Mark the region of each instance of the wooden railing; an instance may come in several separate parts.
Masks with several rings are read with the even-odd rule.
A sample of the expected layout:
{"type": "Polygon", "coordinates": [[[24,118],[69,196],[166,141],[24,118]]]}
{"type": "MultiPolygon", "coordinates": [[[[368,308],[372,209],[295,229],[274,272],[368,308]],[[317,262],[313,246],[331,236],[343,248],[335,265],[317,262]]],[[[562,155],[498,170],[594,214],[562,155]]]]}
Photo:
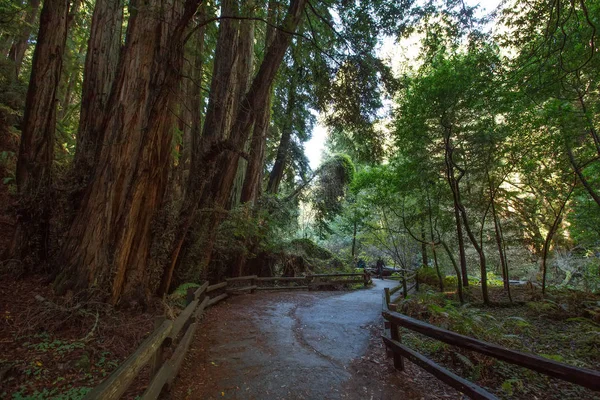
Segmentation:
{"type": "Polygon", "coordinates": [[[600,392],[600,372],[588,369],[575,367],[538,356],[509,349],[452,332],[389,310],[384,294],[382,315],[389,325],[389,333],[385,332],[382,337],[387,347],[392,353],[395,369],[404,370],[404,358],[406,358],[449,385],[474,399],[497,399],[497,397],[473,383],[460,377],[413,350],[403,345],[398,328],[402,327],[452,345],[476,352],[550,376],[564,380],[600,392]]]}
{"type": "Polygon", "coordinates": [[[353,284],[361,283],[367,286],[371,281],[371,277],[369,273],[338,273],[336,274],[312,274],[300,277],[255,277],[255,282],[262,284],[254,289],[259,290],[316,290],[324,286],[329,286],[353,284]],[[271,286],[266,286],[263,284],[276,283],[283,283],[287,285],[271,286]],[[294,286],[288,285],[290,283],[296,284],[294,286]]]}
{"type": "Polygon", "coordinates": [[[394,288],[384,288],[384,301],[388,309],[396,310],[396,305],[394,301],[392,301],[392,295],[401,290],[403,290],[401,294],[405,299],[409,293],[414,290],[418,290],[418,277],[417,272],[409,276],[402,276],[400,285],[399,285],[394,288]],[[415,283],[414,283],[409,287],[407,282],[414,279],[415,279],[415,283]]]}
{"type": "Polygon", "coordinates": [[[151,382],[142,396],[143,400],[157,399],[163,389],[172,385],[198,326],[198,322],[206,308],[228,297],[226,292],[211,298],[207,294],[227,287],[228,281],[210,286],[206,283],[198,288],[188,290],[187,306],[174,321],[166,320],[164,316],[158,317],[155,323],[155,330],[141,344],[133,354],[129,357],[103,382],[84,397],[85,400],[116,400],[122,396],[145,365],[150,364],[151,368],[151,382]],[[165,361],[163,356],[170,347],[174,349],[170,358],[165,361]]]}

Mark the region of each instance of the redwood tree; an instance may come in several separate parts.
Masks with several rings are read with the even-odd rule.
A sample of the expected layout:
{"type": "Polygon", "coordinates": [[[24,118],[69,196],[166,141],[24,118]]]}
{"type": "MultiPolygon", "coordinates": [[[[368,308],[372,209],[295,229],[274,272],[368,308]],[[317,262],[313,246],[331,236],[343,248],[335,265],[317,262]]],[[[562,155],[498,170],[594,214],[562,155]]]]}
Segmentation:
{"type": "Polygon", "coordinates": [[[107,104],[102,126],[104,138],[91,182],[85,191],[80,208],[70,228],[62,250],[65,268],[56,281],[59,292],[68,289],[97,289],[114,304],[124,297],[142,302],[146,296],[148,255],[151,241],[150,226],[154,214],[160,206],[167,183],[172,136],[172,116],[169,110],[173,97],[173,88],[178,86],[183,59],[184,41],[188,24],[194,15],[201,0],[170,1],[150,0],[143,3],[132,1],[135,11],[129,18],[126,42],[119,61],[119,66],[107,104]]]}
{"type": "Polygon", "coordinates": [[[54,158],[57,89],[60,81],[67,31],[68,0],[46,0],[41,13],[38,39],[33,56],[32,71],[27,94],[21,139],[16,172],[16,182],[21,200],[16,230],[8,256],[21,259],[29,266],[47,262],[49,250],[50,210],[51,205],[52,165],[54,158]]]}

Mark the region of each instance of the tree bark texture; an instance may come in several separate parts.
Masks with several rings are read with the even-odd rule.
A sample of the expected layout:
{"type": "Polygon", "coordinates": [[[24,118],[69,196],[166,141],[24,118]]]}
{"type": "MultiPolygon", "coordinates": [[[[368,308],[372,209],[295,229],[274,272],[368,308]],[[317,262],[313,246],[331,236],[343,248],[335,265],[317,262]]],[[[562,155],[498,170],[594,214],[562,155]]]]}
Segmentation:
{"type": "Polygon", "coordinates": [[[59,292],[69,288],[78,289],[96,288],[115,305],[123,297],[145,297],[148,257],[151,240],[151,222],[162,201],[169,171],[173,124],[170,106],[174,96],[173,88],[178,87],[183,61],[185,31],[201,0],[150,0],[143,3],[136,1],[128,23],[127,39],[119,61],[119,66],[107,105],[103,123],[104,139],[92,180],[86,190],[79,210],[61,252],[67,266],[56,282],[59,292]]]}
{"type": "Polygon", "coordinates": [[[227,138],[204,147],[201,168],[199,175],[208,179],[202,185],[201,196],[197,208],[203,211],[199,218],[204,233],[202,249],[199,259],[193,261],[201,268],[205,268],[210,261],[217,228],[226,214],[225,207],[229,199],[239,160],[260,111],[265,109],[271,90],[271,86],[291,40],[290,32],[294,32],[301,20],[307,0],[293,0],[280,29],[275,32],[272,43],[268,48],[258,71],[252,82],[250,88],[242,100],[233,119],[234,123],[227,138]]]}
{"type": "Polygon", "coordinates": [[[52,175],[52,164],[54,157],[57,91],[60,81],[67,31],[68,0],[46,0],[41,13],[37,44],[33,55],[32,70],[27,94],[20,146],[16,172],[16,181],[21,201],[16,230],[9,253],[14,258],[21,258],[27,266],[46,262],[48,257],[49,223],[50,215],[52,175]]]}
{"type": "MultiPolygon", "coordinates": [[[[267,192],[273,194],[278,193],[279,187],[285,170],[286,162],[290,146],[293,129],[293,120],[296,104],[296,85],[294,77],[292,75],[288,88],[286,111],[286,123],[282,130],[282,134],[279,145],[274,165],[269,176],[269,181],[267,187],[267,192]]],[[[297,68],[293,68],[294,72],[297,68]]]]}
{"type": "Polygon", "coordinates": [[[84,70],[81,107],[74,163],[74,171],[77,181],[86,181],[91,175],[101,150],[105,132],[102,127],[108,100],[117,71],[121,44],[121,34],[123,19],[123,0],[97,0],[94,8],[84,70]]]}

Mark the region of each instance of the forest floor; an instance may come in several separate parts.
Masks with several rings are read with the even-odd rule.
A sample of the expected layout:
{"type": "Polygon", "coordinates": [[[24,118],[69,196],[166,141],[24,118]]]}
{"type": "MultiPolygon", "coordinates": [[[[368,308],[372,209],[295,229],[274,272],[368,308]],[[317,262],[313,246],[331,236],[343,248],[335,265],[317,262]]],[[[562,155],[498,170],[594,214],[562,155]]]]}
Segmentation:
{"type": "MultiPolygon", "coordinates": [[[[0,399],[79,399],[109,375],[153,329],[153,316],[148,312],[132,311],[118,311],[103,303],[80,303],[66,297],[55,297],[46,277],[31,277],[23,280],[8,276],[1,276],[0,284],[0,399]]],[[[148,383],[149,371],[143,371],[124,398],[133,398],[148,383]]]]}
{"type": "MultiPolygon", "coordinates": [[[[600,316],[600,296],[576,291],[549,290],[543,298],[539,289],[523,285],[511,287],[514,302],[510,304],[502,287],[490,287],[490,296],[493,306],[483,306],[479,286],[469,288],[467,295],[467,304],[461,306],[456,300],[454,293],[440,293],[425,286],[420,293],[398,302],[398,311],[453,331],[513,349],[535,354],[560,362],[600,371],[600,326],[597,321],[600,316]]],[[[471,352],[461,350],[402,328],[403,342],[463,377],[477,383],[501,398],[522,399],[600,399],[598,394],[578,386],[471,352]]]]}
{"type": "Polygon", "coordinates": [[[404,399],[424,399],[461,398],[460,394],[448,388],[414,365],[409,365],[405,372],[397,372],[386,357],[381,337],[383,322],[381,315],[381,299],[383,286],[397,286],[397,282],[375,280],[375,288],[347,292],[285,293],[263,293],[233,298],[208,311],[183,365],[179,377],[171,394],[172,399],[404,399]]]}

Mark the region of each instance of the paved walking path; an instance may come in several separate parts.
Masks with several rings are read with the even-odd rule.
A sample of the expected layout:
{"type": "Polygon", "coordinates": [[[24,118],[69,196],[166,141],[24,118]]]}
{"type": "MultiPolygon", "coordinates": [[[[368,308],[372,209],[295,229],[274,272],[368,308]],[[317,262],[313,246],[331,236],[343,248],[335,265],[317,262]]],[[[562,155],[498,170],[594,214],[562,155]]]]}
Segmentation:
{"type": "Polygon", "coordinates": [[[385,361],[370,359],[367,351],[369,344],[381,347],[377,338],[382,323],[381,306],[383,288],[397,285],[396,281],[376,280],[372,288],[347,292],[311,292],[261,293],[233,297],[217,307],[210,309],[187,356],[171,397],[177,399],[387,399],[422,398],[420,394],[410,390],[394,372],[390,373],[385,361]],[[383,371],[392,376],[381,377],[383,371]],[[367,358],[369,362],[356,363],[367,358]]]}

